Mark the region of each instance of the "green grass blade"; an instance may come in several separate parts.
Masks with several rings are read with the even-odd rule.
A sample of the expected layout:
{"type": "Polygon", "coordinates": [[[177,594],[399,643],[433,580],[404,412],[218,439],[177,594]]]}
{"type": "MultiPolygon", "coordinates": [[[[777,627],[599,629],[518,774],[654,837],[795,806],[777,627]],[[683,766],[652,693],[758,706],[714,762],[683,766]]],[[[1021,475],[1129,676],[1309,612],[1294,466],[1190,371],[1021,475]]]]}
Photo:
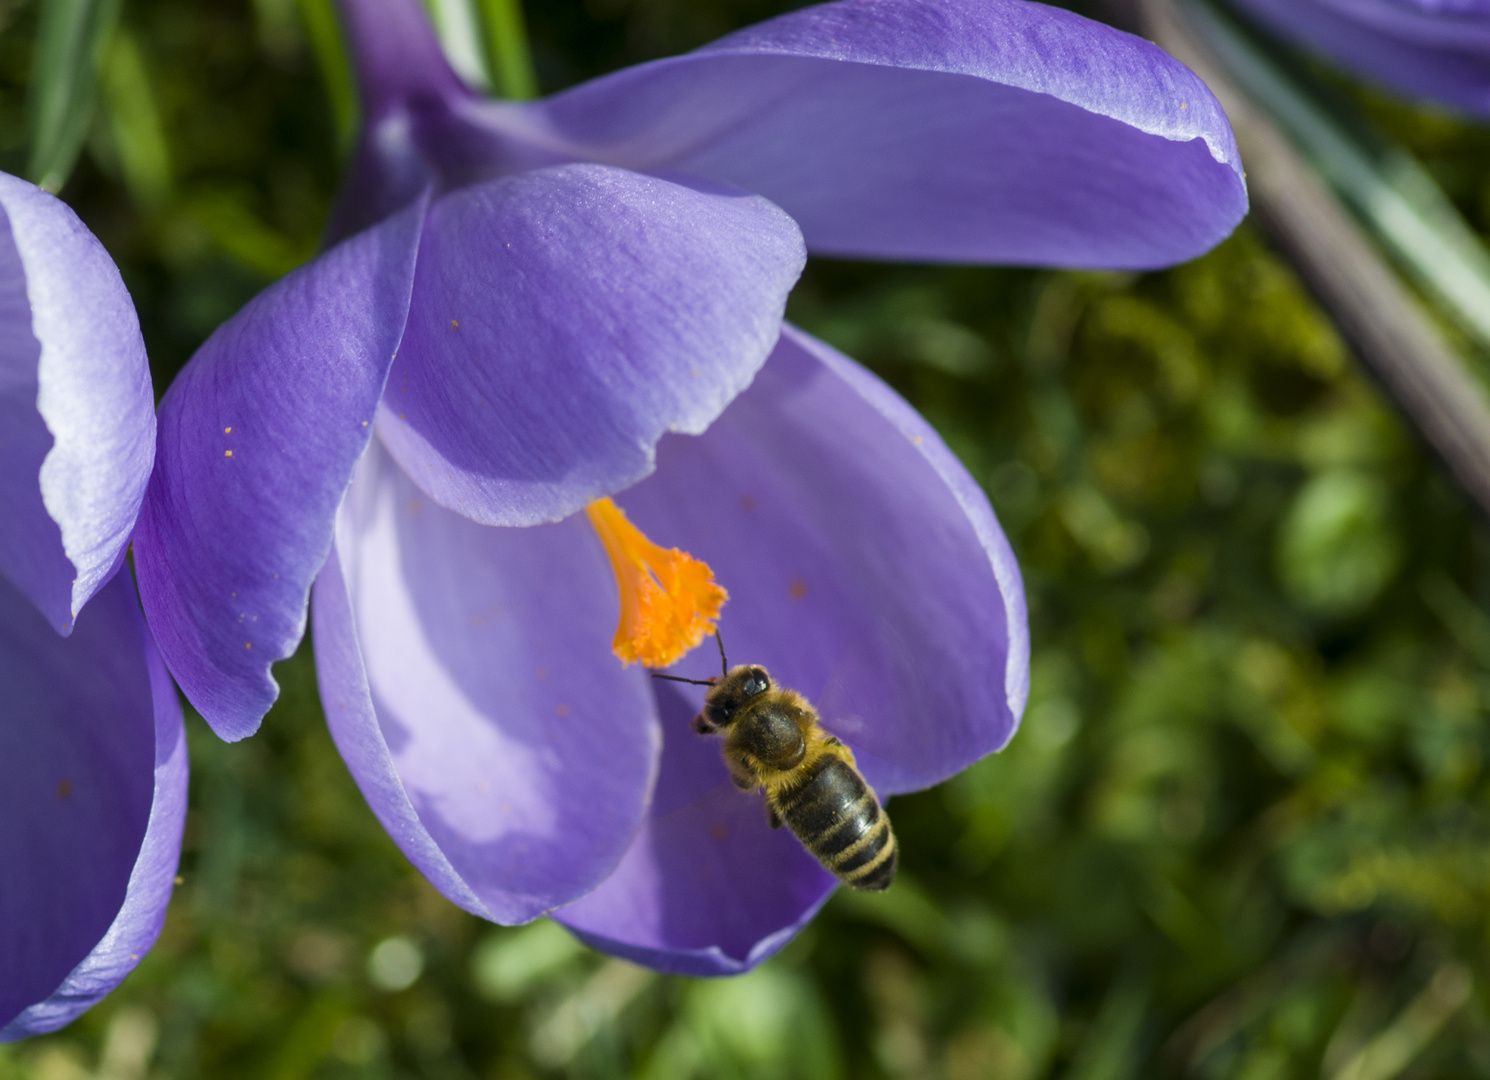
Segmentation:
{"type": "Polygon", "coordinates": [[[538,88],[520,0],[477,0],[482,12],[488,56],[495,92],[501,97],[517,100],[528,100],[538,96],[538,88]]]}
{"type": "Polygon", "coordinates": [[[29,92],[31,146],[26,175],[41,186],[56,193],[70,176],[88,132],[97,98],[98,74],[118,20],[119,0],[42,0],[35,61],[29,92]]]}
{"type": "Polygon", "coordinates": [[[354,79],[333,0],[297,0],[300,18],[315,55],[328,95],[337,136],[337,145],[343,154],[349,152],[356,138],[360,114],[354,79]]]}
{"type": "Polygon", "coordinates": [[[103,110],[118,156],[124,182],[136,204],[146,211],[158,210],[169,200],[172,186],[171,162],[161,117],[147,71],[146,63],[135,36],[122,27],[114,37],[102,75],[102,100],[103,110]]]}

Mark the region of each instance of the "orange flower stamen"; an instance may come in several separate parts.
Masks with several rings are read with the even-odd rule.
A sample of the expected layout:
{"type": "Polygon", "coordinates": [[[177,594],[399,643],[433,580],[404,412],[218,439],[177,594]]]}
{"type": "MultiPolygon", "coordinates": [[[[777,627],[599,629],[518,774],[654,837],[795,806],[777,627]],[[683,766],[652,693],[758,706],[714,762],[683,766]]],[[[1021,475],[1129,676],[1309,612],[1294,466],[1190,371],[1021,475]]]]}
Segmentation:
{"type": "Polygon", "coordinates": [[[717,618],[729,594],[715,582],[710,566],[679,549],[663,549],[650,541],[609,497],[590,503],[585,510],[607,553],[617,580],[621,611],[612,650],[625,664],[640,663],[653,669],[670,666],[714,632],[717,618]]]}

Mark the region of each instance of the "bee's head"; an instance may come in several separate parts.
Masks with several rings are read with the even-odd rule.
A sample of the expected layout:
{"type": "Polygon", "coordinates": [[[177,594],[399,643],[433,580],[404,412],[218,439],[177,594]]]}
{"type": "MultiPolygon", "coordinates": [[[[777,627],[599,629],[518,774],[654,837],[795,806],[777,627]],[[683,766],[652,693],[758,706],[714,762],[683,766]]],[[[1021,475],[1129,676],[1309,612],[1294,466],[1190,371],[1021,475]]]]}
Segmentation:
{"type": "Polygon", "coordinates": [[[766,669],[758,665],[740,665],[729,671],[706,694],[702,717],[713,728],[726,728],[733,720],[738,709],[748,700],[768,690],[773,685],[766,669]]]}

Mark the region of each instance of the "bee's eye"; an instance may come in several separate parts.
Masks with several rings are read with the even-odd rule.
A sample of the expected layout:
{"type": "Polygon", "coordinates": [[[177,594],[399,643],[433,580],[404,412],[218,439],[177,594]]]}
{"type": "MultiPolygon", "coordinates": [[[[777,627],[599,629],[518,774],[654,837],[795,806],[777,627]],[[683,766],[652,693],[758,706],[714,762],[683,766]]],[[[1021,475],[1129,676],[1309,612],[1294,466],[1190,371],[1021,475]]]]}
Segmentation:
{"type": "Polygon", "coordinates": [[[745,683],[743,687],[743,692],[746,697],[751,697],[761,693],[768,689],[769,683],[767,679],[760,675],[752,675],[745,683]]]}

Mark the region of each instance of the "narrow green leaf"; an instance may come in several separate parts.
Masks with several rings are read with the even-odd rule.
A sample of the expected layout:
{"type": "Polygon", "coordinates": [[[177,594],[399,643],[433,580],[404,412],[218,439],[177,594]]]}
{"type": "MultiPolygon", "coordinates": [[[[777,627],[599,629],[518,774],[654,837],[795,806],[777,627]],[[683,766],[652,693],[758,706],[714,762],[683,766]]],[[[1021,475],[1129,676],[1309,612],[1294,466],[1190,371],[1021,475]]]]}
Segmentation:
{"type": "Polygon", "coordinates": [[[339,148],[344,154],[349,152],[355,141],[359,122],[359,107],[355,84],[333,0],[298,0],[299,13],[307,36],[313,48],[331,106],[339,148]]]}
{"type": "Polygon", "coordinates": [[[162,122],[138,43],[128,28],[120,28],[114,36],[102,74],[103,90],[102,99],[104,114],[113,140],[124,182],[135,202],[144,209],[157,210],[169,199],[172,185],[172,170],[162,122]]]}
{"type": "Polygon", "coordinates": [[[517,100],[529,100],[538,96],[538,88],[520,0],[475,0],[480,5],[485,32],[488,58],[495,92],[501,97],[517,100]]]}
{"type": "Polygon", "coordinates": [[[203,227],[216,246],[232,259],[267,280],[278,279],[314,256],[314,246],[304,246],[265,222],[252,211],[240,192],[222,188],[207,188],[193,194],[187,206],[192,218],[203,227]]]}
{"type": "Polygon", "coordinates": [[[1127,1080],[1136,1075],[1142,1056],[1141,1038],[1148,1011],[1151,989],[1151,979],[1146,968],[1131,964],[1114,978],[1096,1018],[1080,1045],[1064,1080],[1127,1080]]]}
{"type": "Polygon", "coordinates": [[[29,92],[31,148],[26,174],[40,186],[56,193],[68,179],[87,135],[97,97],[98,75],[118,20],[120,0],[42,0],[35,61],[29,92]]]}

